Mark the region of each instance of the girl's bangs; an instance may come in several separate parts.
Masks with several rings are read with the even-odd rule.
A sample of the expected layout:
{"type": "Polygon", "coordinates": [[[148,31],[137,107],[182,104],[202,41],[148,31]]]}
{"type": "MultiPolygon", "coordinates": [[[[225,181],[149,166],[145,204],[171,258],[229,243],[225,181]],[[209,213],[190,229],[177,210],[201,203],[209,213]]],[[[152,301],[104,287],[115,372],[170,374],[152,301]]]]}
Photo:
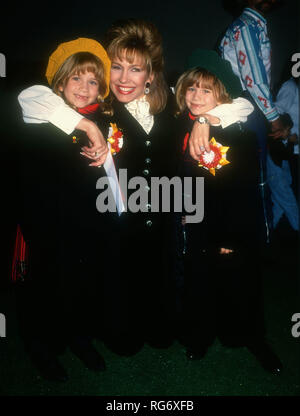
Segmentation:
{"type": "Polygon", "coordinates": [[[198,88],[208,89],[214,91],[215,85],[215,76],[211,74],[209,74],[201,73],[199,77],[199,74],[196,74],[196,78],[194,82],[198,88]]]}
{"type": "Polygon", "coordinates": [[[96,76],[99,72],[99,68],[97,64],[96,66],[96,63],[90,62],[84,62],[74,65],[70,75],[71,76],[75,74],[80,74],[88,72],[94,73],[96,76]]]}

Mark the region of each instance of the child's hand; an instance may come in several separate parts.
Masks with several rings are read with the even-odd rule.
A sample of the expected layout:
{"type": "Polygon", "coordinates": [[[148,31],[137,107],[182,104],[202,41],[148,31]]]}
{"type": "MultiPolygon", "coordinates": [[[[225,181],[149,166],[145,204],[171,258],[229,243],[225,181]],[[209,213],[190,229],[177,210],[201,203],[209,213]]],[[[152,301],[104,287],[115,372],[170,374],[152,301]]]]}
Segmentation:
{"type": "Polygon", "coordinates": [[[220,248],[220,252],[218,253],[223,254],[228,254],[233,253],[233,250],[224,248],[220,248]]]}
{"type": "MultiPolygon", "coordinates": [[[[209,124],[201,124],[197,121],[195,121],[189,140],[189,144],[190,154],[195,160],[199,161],[201,154],[205,151],[210,152],[209,138],[210,128],[209,124]]],[[[218,125],[220,123],[220,119],[214,116],[205,113],[203,116],[208,119],[209,123],[214,125],[214,124],[218,125]]]]}
{"type": "Polygon", "coordinates": [[[85,131],[90,141],[90,147],[86,146],[82,148],[82,155],[95,161],[90,164],[90,166],[101,166],[105,162],[108,152],[108,147],[106,142],[103,136],[101,131],[99,129],[96,124],[91,121],[86,119],[82,119],[75,128],[85,131]]]}
{"type": "Polygon", "coordinates": [[[199,161],[202,152],[205,150],[208,152],[210,151],[209,139],[209,135],[210,127],[208,124],[200,124],[197,120],[194,124],[189,140],[189,146],[190,154],[195,160],[199,161]]]}

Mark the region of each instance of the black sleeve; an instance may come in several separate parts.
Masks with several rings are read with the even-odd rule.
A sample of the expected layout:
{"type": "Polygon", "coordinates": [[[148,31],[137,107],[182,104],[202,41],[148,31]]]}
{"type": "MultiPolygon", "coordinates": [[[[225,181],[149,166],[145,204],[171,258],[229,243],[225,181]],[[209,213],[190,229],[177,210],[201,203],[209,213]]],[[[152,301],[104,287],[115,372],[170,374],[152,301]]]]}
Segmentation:
{"type": "Polygon", "coordinates": [[[227,154],[227,159],[231,163],[224,166],[216,172],[218,193],[218,219],[220,227],[219,238],[219,243],[221,247],[237,249],[235,248],[242,244],[246,246],[254,244],[257,238],[258,219],[260,206],[259,184],[259,162],[255,136],[250,133],[240,130],[239,126],[235,125],[219,132],[217,139],[222,145],[229,146],[227,154]]]}

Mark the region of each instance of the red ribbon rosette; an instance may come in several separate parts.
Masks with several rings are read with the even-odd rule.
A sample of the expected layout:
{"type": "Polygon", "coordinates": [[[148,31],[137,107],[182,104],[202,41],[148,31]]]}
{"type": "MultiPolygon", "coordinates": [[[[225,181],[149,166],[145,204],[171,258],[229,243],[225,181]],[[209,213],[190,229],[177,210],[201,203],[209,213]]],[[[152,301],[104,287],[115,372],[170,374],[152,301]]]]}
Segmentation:
{"type": "Polygon", "coordinates": [[[211,174],[215,175],[215,170],[220,168],[225,165],[231,163],[227,159],[226,153],[229,150],[229,146],[223,146],[216,141],[214,137],[210,141],[210,152],[205,151],[201,154],[198,166],[209,170],[211,174]]]}
{"type": "Polygon", "coordinates": [[[123,146],[123,135],[121,131],[118,128],[116,124],[117,123],[110,123],[109,132],[108,136],[109,136],[107,140],[111,145],[111,152],[113,155],[119,152],[123,146]]]}

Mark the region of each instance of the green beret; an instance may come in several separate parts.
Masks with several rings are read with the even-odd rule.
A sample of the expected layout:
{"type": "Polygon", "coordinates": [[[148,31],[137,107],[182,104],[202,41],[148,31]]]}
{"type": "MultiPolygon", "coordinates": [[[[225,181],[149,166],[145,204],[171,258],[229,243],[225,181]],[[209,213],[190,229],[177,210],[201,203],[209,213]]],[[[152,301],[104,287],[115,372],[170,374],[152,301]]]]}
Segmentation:
{"type": "Polygon", "coordinates": [[[242,95],[243,90],[239,79],[234,73],[231,66],[230,62],[219,57],[219,56],[214,50],[197,49],[192,52],[187,61],[186,71],[187,70],[198,67],[202,68],[207,70],[216,76],[224,85],[227,91],[232,98],[236,98],[242,95]]]}

